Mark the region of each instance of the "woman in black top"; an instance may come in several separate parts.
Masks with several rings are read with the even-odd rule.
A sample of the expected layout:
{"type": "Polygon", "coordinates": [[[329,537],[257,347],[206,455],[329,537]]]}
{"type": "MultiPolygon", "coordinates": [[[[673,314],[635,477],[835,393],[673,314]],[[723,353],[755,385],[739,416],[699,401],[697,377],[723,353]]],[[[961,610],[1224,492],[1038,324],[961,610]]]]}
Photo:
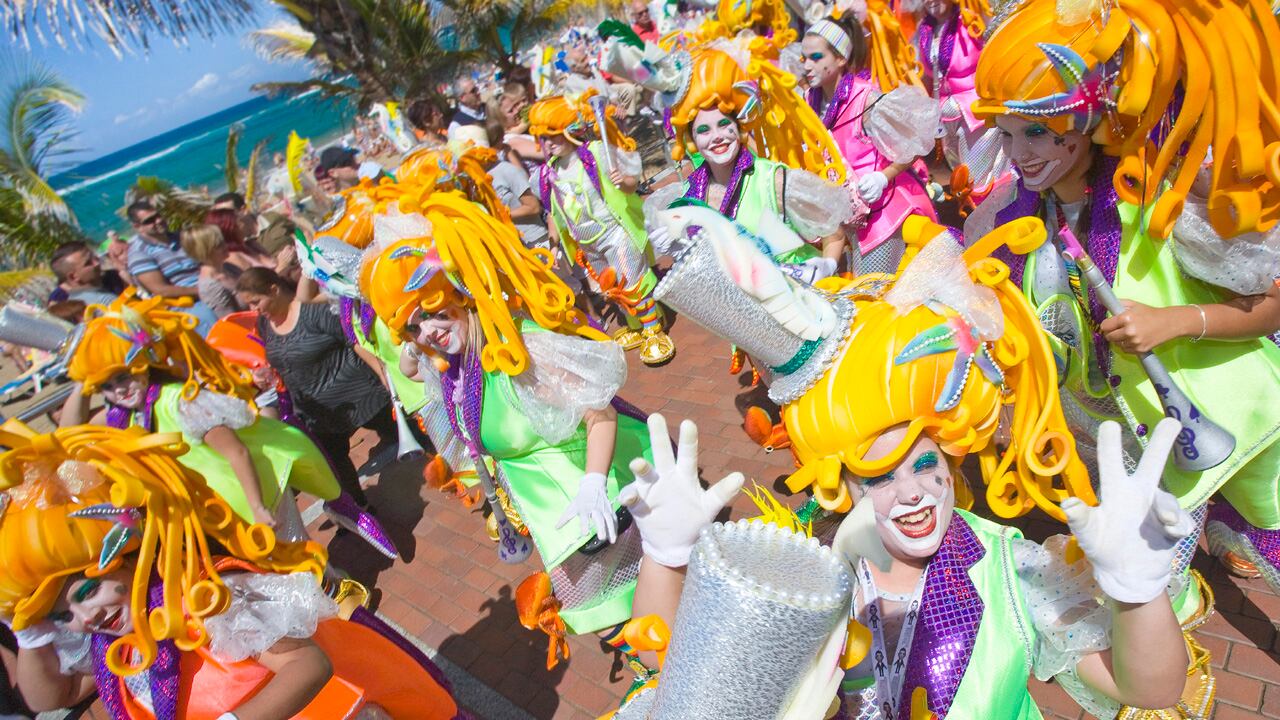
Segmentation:
{"type": "Polygon", "coordinates": [[[375,369],[380,367],[376,359],[361,347],[352,345],[346,338],[337,315],[327,303],[304,303],[296,298],[293,288],[271,269],[256,267],[245,270],[237,282],[237,294],[242,303],[259,314],[258,331],[264,343],[268,362],[280,375],[294,402],[295,407],[332,463],[340,485],[362,506],[367,502],[350,456],[350,438],[359,427],[375,430],[382,446],[395,440],[396,433],[389,395],[375,369]]]}

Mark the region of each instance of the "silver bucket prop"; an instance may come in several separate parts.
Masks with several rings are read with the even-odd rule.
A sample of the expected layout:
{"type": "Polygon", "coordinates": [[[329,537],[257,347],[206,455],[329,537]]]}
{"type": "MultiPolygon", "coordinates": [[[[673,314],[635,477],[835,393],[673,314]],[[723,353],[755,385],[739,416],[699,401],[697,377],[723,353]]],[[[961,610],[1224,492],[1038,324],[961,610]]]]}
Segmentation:
{"type": "Polygon", "coordinates": [[[70,323],[45,315],[35,315],[23,312],[7,304],[0,311],[0,340],[19,346],[34,348],[50,352],[56,351],[68,337],[73,327],[70,323]]]}
{"type": "Polygon", "coordinates": [[[812,539],[772,524],[742,520],[732,523],[717,523],[706,529],[693,550],[668,652],[657,687],[636,696],[616,715],[615,720],[775,720],[784,716],[831,636],[848,621],[852,583],[844,564],[831,549],[812,539]]]}

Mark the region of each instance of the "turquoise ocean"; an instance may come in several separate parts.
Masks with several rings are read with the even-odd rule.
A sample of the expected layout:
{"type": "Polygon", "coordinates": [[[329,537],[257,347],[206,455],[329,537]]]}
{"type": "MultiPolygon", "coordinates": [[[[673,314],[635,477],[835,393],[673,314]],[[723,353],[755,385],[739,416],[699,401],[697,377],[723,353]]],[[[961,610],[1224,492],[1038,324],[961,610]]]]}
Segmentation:
{"type": "Polygon", "coordinates": [[[284,152],[290,131],[294,130],[317,148],[347,132],[353,124],[355,109],[345,102],[320,99],[315,93],[294,98],[255,98],[55,175],[49,180],[75,213],[82,229],[94,240],[103,241],[107,231],[114,229],[127,236],[131,231],[127,222],[116,213],[122,207],[126,190],[141,176],[156,176],[181,187],[204,188],[215,194],[225,188],[226,141],[231,127],[238,124],[244,128],[236,150],[239,162],[244,168],[255,145],[264,138],[269,142],[262,156],[264,175],[274,152],[284,152]]]}

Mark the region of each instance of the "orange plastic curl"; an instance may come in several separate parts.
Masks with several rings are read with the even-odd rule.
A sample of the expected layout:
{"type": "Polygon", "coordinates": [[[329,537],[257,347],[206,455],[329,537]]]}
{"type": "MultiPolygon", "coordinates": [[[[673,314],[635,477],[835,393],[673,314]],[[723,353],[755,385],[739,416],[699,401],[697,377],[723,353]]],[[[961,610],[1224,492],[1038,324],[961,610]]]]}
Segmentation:
{"type": "Polygon", "coordinates": [[[522,625],[528,630],[541,629],[548,637],[546,668],[550,670],[557,666],[561,659],[568,660],[570,656],[570,648],[566,640],[567,628],[559,613],[561,605],[553,593],[549,576],[542,571],[529,576],[518,586],[515,599],[518,617],[522,625]]]}
{"type": "Polygon", "coordinates": [[[627,622],[623,629],[623,637],[631,648],[637,652],[653,652],[657,655],[659,668],[663,666],[671,638],[670,629],[660,616],[651,614],[633,619],[627,622]]]}
{"type": "Polygon", "coordinates": [[[1069,46],[1092,67],[1114,57],[1120,58],[1114,109],[1097,128],[1074,128],[1072,116],[1034,117],[1059,133],[1072,129],[1088,132],[1104,152],[1120,158],[1114,181],[1119,198],[1132,204],[1155,204],[1149,228],[1155,237],[1168,237],[1199,171],[1213,157],[1207,201],[1210,222],[1217,233],[1228,238],[1245,232],[1269,230],[1275,224],[1280,197],[1280,112],[1275,101],[1280,95],[1280,25],[1265,0],[1217,0],[1213,2],[1182,2],[1178,0],[1120,0],[1110,4],[1106,16],[1097,11],[1087,22],[1072,27],[1057,23],[1056,0],[1029,0],[989,38],[977,70],[975,114],[990,117],[1006,113],[1005,101],[1041,98],[1068,90],[1063,80],[1036,45],[1037,41],[1069,46]],[[1159,147],[1149,141],[1157,129],[1164,132],[1159,147]]]}
{"type": "Polygon", "coordinates": [[[869,34],[867,42],[868,49],[867,66],[882,90],[888,92],[902,85],[913,85],[923,88],[922,70],[914,45],[903,32],[902,26],[887,0],[868,0],[866,17],[862,24],[869,34]]]}
{"type": "MultiPolygon", "coordinates": [[[[575,96],[560,95],[544,98],[531,106],[529,112],[530,133],[536,137],[562,136],[576,146],[599,139],[599,120],[589,100],[599,94],[594,88],[575,96]]],[[[637,145],[635,140],[621,131],[616,122],[617,107],[613,105],[606,105],[605,124],[609,145],[627,151],[634,151],[637,145]]]]}
{"type": "Polygon", "coordinates": [[[84,336],[68,366],[68,376],[83,384],[82,393],[92,395],[111,377],[125,369],[138,374],[154,368],[184,380],[183,397],[189,400],[205,389],[237,396],[251,403],[256,393],[250,371],[212,348],[195,330],[198,319],[182,310],[189,305],[189,298],[178,301],[157,297],[142,300],[137,298],[135,288],[130,287],[108,306],[92,305],[86,309],[84,336]]]}
{"type": "Polygon", "coordinates": [[[245,525],[202,479],[175,459],[187,449],[177,434],[147,434],[137,427],[124,430],[94,426],[76,426],[40,436],[15,420],[0,428],[4,443],[13,448],[0,456],[0,490],[9,490],[44,480],[67,460],[85,464],[102,479],[102,485],[76,500],[50,503],[15,503],[0,521],[0,612],[11,616],[16,630],[43,619],[62,595],[65,581],[79,572],[91,577],[120,568],[119,559],[106,569],[98,569],[97,561],[109,522],[68,518],[70,512],[92,503],[108,501],[120,508],[133,508],[141,512],[141,533],[124,550],[136,554],[129,605],[134,622],[131,632],[112,643],[107,652],[107,667],[116,675],[130,675],[146,668],[154,660],[158,640],[173,640],[182,650],[192,650],[208,641],[203,620],[227,610],[231,596],[214,567],[209,542],[210,537],[236,557],[248,559],[270,572],[310,572],[319,580],[328,556],[318,543],[277,543],[269,527],[245,525]],[[147,610],[149,580],[154,570],[163,585],[161,606],[147,610]],[[265,555],[245,546],[245,531],[271,538],[265,555]]]}
{"type": "MultiPolygon", "coordinates": [[[[973,281],[994,291],[1004,317],[1004,335],[988,344],[990,353],[1006,375],[1004,388],[993,384],[980,373],[971,373],[954,408],[940,412],[935,409],[936,397],[955,361],[955,351],[926,356],[898,366],[893,360],[913,337],[946,319],[923,305],[901,313],[877,294],[862,294],[856,281],[845,289],[858,308],[850,340],[820,381],[804,396],[783,408],[783,419],[801,467],[786,482],[793,492],[810,486],[818,503],[831,511],[845,511],[853,505],[843,473],[869,478],[895,469],[922,434],[935,441],[956,467],[965,455],[977,453],[991,507],[1001,517],[1014,517],[1037,507],[1059,519],[1065,519],[1057,505],[1067,497],[1079,497],[1090,503],[1097,502],[1061,411],[1054,360],[1034,312],[1019,289],[1009,280],[1007,267],[987,255],[1004,244],[1024,252],[1044,239],[1043,223],[1032,217],[999,227],[963,254],[973,281]],[[876,460],[867,459],[867,451],[883,432],[902,425],[907,431],[898,446],[876,460]],[[993,441],[1003,407],[1013,408],[1009,446],[1000,450],[993,441]]],[[[900,272],[929,241],[952,242],[940,226],[918,217],[903,224],[908,247],[900,272]]]]}
{"type": "Polygon", "coordinates": [[[847,171],[836,143],[821,119],[795,89],[796,78],[754,52],[745,68],[741,67],[733,56],[715,47],[698,50],[693,57],[689,90],[671,110],[671,121],[676,134],[672,157],[678,162],[695,150],[690,129],[699,111],[713,109],[737,120],[745,141],[749,141],[759,155],[794,168],[804,169],[836,184],[844,183],[847,171]],[[758,93],[749,93],[742,83],[755,83],[758,93]],[[757,103],[759,109],[741,118],[744,110],[757,103]]]}
{"type": "Polygon", "coordinates": [[[431,314],[452,304],[472,311],[485,339],[480,361],[485,370],[517,375],[527,367],[528,358],[514,313],[523,312],[545,329],[595,340],[608,340],[604,334],[591,328],[574,303],[574,294],[537,255],[525,248],[514,227],[489,215],[457,191],[437,191],[424,196],[420,209],[430,226],[429,237],[400,240],[388,246],[366,263],[360,278],[361,291],[375,311],[394,333],[402,337],[405,324],[419,308],[431,314]],[[414,274],[425,262],[437,262],[440,270],[414,290],[405,290],[414,274]]]}

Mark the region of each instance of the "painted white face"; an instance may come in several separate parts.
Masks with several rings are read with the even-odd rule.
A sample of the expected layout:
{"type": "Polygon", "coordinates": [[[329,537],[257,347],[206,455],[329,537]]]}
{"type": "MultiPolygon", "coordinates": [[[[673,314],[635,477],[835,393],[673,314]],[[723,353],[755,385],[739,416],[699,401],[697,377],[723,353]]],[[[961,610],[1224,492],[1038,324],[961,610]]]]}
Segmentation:
{"type": "Polygon", "coordinates": [[[1090,141],[1081,131],[1072,131],[1059,135],[1041,123],[1010,115],[1003,115],[996,119],[1010,157],[1017,166],[1028,189],[1039,192],[1049,189],[1089,159],[1090,141]]]}
{"type": "Polygon", "coordinates": [[[101,390],[104,397],[109,403],[130,409],[137,409],[141,407],[144,401],[148,382],[148,373],[135,374],[126,369],[117,373],[101,384],[101,390]]]}
{"type": "MultiPolygon", "coordinates": [[[[883,476],[859,479],[851,489],[856,502],[871,501],[874,507],[878,532],[885,547],[896,560],[927,559],[936,553],[952,519],[954,507],[954,486],[950,469],[943,454],[935,442],[922,434],[897,467],[883,476]]],[[[874,460],[887,454],[901,442],[906,434],[906,424],[885,431],[872,445],[867,454],[867,460],[874,460]]]]}
{"type": "Polygon", "coordinates": [[[720,165],[726,165],[736,161],[741,145],[741,132],[736,120],[713,108],[700,111],[694,118],[692,125],[692,136],[695,147],[705,160],[720,165]]]}
{"type": "Polygon", "coordinates": [[[802,39],[801,46],[805,75],[810,87],[825,87],[830,83],[837,80],[844,74],[847,67],[847,61],[835,51],[827,41],[818,35],[807,34],[802,39]]]}
{"type": "Polygon", "coordinates": [[[466,311],[458,306],[450,305],[432,314],[419,309],[405,326],[405,332],[411,336],[419,346],[433,349],[446,355],[456,355],[462,352],[466,343],[468,328],[466,311]]]}
{"type": "Polygon", "coordinates": [[[123,568],[98,578],[86,578],[81,576],[66,583],[63,595],[58,601],[49,617],[56,624],[76,632],[87,633],[102,633],[114,636],[122,636],[132,631],[132,620],[129,606],[131,581],[134,569],[131,564],[126,562],[123,568]]]}

